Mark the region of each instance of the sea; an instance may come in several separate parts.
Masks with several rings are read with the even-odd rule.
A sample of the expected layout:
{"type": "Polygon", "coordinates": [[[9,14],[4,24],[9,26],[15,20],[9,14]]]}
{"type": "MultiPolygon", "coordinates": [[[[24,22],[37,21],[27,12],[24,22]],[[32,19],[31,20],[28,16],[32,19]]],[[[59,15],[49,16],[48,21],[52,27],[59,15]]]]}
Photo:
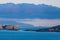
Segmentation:
{"type": "Polygon", "coordinates": [[[27,31],[21,31],[23,30],[15,31],[11,31],[7,30],[9,31],[5,30],[0,30],[0,40],[60,40],[60,32],[39,32],[27,31]]]}

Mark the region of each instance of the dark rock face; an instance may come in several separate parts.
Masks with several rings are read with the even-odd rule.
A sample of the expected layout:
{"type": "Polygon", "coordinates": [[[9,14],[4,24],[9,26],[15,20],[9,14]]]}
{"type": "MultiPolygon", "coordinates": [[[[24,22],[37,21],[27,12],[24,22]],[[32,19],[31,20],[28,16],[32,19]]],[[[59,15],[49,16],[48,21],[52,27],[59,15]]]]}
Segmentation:
{"type": "Polygon", "coordinates": [[[53,27],[54,28],[56,32],[60,32],[60,25],[53,27]]]}

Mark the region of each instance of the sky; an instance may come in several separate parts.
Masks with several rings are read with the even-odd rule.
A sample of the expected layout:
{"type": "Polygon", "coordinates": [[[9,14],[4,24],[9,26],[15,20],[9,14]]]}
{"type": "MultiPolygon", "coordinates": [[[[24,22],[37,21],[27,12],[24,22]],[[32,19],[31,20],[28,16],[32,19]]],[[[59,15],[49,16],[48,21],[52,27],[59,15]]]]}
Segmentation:
{"type": "Polygon", "coordinates": [[[16,3],[14,4],[23,3],[27,3],[38,4],[45,4],[55,6],[60,7],[60,0],[0,0],[0,4],[9,3],[16,3]]]}
{"type": "MultiPolygon", "coordinates": [[[[8,19],[9,20],[15,21],[15,22],[19,23],[23,23],[32,25],[37,26],[51,26],[56,25],[60,25],[60,19],[8,19]]],[[[45,4],[54,6],[59,7],[60,7],[60,0],[0,0],[0,4],[11,3],[19,4],[20,3],[25,3],[36,4],[36,5],[41,4],[45,4]]],[[[1,19],[0,17],[0,20],[5,20],[6,22],[7,19],[1,19]]]]}

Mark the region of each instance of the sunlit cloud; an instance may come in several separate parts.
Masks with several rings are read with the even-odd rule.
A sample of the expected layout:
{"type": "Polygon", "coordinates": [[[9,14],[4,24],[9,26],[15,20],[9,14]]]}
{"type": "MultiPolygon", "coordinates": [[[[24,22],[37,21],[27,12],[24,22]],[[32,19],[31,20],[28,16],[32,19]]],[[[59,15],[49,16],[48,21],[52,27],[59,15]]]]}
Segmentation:
{"type": "Polygon", "coordinates": [[[20,24],[20,23],[29,24],[35,26],[51,26],[60,25],[60,19],[16,19],[4,18],[0,18],[0,21],[10,21],[20,24]]]}
{"type": "Polygon", "coordinates": [[[44,4],[51,5],[55,6],[60,7],[60,0],[0,0],[0,4],[5,3],[13,3],[17,4],[22,3],[26,3],[37,4],[44,4]]]}
{"type": "Polygon", "coordinates": [[[35,26],[51,26],[60,25],[60,19],[29,19],[31,20],[27,20],[23,21],[24,20],[20,21],[16,21],[16,22],[21,23],[29,24],[35,26]]]}

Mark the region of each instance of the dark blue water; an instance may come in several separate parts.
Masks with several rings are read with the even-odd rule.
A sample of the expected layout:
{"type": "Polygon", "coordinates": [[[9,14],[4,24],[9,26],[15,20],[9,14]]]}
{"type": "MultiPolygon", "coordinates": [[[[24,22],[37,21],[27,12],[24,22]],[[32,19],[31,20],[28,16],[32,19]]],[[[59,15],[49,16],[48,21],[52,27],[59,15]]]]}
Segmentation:
{"type": "Polygon", "coordinates": [[[55,32],[32,32],[20,31],[0,31],[0,40],[60,40],[60,33],[58,32],[59,33],[55,32]]]}

